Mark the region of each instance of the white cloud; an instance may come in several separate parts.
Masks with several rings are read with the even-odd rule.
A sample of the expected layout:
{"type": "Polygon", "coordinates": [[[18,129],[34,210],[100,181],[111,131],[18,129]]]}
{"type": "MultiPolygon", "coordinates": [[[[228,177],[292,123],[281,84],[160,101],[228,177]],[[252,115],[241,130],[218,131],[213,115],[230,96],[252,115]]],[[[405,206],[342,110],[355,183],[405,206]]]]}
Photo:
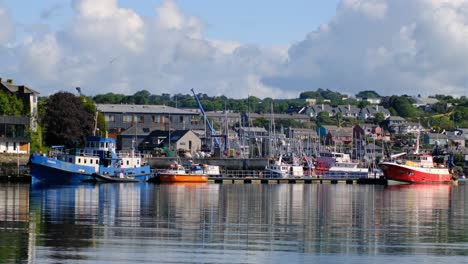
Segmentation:
{"type": "Polygon", "coordinates": [[[6,44],[10,42],[14,39],[15,35],[15,29],[7,8],[2,6],[0,1],[0,44],[6,44]]]}
{"type": "Polygon", "coordinates": [[[297,97],[301,91],[328,88],[351,94],[364,90],[371,89],[385,95],[406,93],[467,95],[468,51],[468,0],[422,0],[404,1],[382,0],[343,0],[338,7],[336,16],[310,33],[305,38],[290,46],[259,47],[221,39],[209,39],[204,36],[205,24],[201,18],[185,14],[174,0],[166,0],[154,9],[154,16],[142,17],[132,9],[120,7],[117,0],[73,0],[74,15],[60,32],[52,32],[45,26],[25,25],[38,32],[26,32],[26,40],[13,46],[15,29],[7,9],[0,7],[0,54],[3,59],[2,75],[13,78],[35,88],[45,95],[64,89],[74,91],[74,86],[80,86],[86,94],[113,92],[129,94],[144,89],[156,94],[165,93],[189,93],[190,88],[212,95],[224,95],[237,98],[250,95],[275,98],[297,97]]]}
{"type": "Polygon", "coordinates": [[[468,46],[465,41],[468,37],[468,1],[435,1],[417,0],[411,1],[343,0],[339,7],[337,15],[330,23],[309,34],[306,39],[293,45],[289,51],[289,60],[282,70],[282,74],[265,78],[264,82],[270,85],[295,90],[314,89],[319,87],[333,89],[348,93],[371,89],[385,95],[409,93],[431,95],[438,93],[456,95],[468,95],[468,46]]]}

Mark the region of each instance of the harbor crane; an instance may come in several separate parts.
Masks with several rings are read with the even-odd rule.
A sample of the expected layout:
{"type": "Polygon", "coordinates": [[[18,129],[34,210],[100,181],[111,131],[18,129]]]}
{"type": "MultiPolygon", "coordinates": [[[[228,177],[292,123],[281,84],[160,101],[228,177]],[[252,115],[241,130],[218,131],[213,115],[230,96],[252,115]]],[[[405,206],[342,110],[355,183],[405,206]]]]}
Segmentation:
{"type": "Polygon", "coordinates": [[[207,116],[201,103],[193,88],[191,90],[196,100],[200,110],[204,118],[204,119],[210,130],[211,136],[213,138],[215,145],[216,148],[220,148],[220,143],[218,137],[224,137],[225,139],[225,151],[227,148],[227,137],[224,135],[216,135],[216,132],[213,127],[207,116]]]}

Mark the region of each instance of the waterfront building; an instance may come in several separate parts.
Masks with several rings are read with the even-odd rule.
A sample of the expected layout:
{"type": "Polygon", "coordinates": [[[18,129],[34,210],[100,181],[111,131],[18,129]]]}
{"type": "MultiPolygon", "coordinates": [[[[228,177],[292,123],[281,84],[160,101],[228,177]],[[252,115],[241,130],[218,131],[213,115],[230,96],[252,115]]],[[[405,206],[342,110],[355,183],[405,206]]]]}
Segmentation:
{"type": "Polygon", "coordinates": [[[165,128],[162,130],[167,130],[174,129],[179,130],[200,129],[204,129],[204,122],[202,121],[199,113],[194,112],[163,105],[138,105],[116,104],[97,104],[97,109],[104,115],[107,127],[109,132],[109,136],[115,138],[123,132],[133,126],[137,126],[143,129],[150,130],[151,127],[159,126],[165,128]]]}
{"type": "Polygon", "coordinates": [[[146,151],[154,150],[156,148],[166,148],[175,151],[187,152],[193,155],[196,152],[200,151],[202,147],[202,143],[201,139],[197,135],[197,134],[190,130],[176,130],[172,131],[160,130],[154,130],[147,136],[144,139],[139,145],[139,149],[146,151]]]}
{"type": "Polygon", "coordinates": [[[38,92],[24,85],[15,85],[11,79],[5,81],[0,78],[0,91],[1,91],[7,94],[12,94],[21,100],[24,106],[24,112],[22,116],[12,116],[4,115],[0,117],[0,153],[19,153],[26,154],[30,152],[30,141],[27,135],[28,130],[37,131],[37,102],[38,92]]]}

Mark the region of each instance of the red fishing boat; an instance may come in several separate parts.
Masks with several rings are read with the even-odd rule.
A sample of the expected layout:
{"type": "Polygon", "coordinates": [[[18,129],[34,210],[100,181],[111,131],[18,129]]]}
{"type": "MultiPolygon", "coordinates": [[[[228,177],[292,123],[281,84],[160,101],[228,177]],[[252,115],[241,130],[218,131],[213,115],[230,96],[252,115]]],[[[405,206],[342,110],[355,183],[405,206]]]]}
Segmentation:
{"type": "Polygon", "coordinates": [[[409,183],[450,183],[454,180],[447,166],[443,164],[435,163],[431,154],[410,154],[405,160],[401,160],[394,162],[383,162],[379,164],[379,166],[383,172],[384,176],[387,180],[409,183]]]}

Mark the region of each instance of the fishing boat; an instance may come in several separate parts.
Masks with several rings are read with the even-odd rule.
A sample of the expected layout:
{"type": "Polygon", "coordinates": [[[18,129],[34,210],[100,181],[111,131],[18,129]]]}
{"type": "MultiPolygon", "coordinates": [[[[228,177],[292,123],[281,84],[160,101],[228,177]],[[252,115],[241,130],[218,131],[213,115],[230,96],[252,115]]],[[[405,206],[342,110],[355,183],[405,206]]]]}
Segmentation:
{"type": "Polygon", "coordinates": [[[188,170],[182,165],[175,161],[173,161],[168,169],[158,172],[156,177],[156,181],[163,182],[208,182],[208,177],[220,176],[219,166],[214,165],[200,164],[191,164],[188,170]]]}
{"type": "Polygon", "coordinates": [[[299,178],[304,177],[304,170],[303,166],[295,162],[291,163],[284,162],[281,154],[278,159],[273,159],[269,161],[265,168],[264,173],[264,178],[299,178]]]}
{"type": "Polygon", "coordinates": [[[397,161],[381,162],[379,165],[383,172],[385,179],[405,183],[451,183],[454,179],[451,174],[448,167],[445,164],[435,163],[431,154],[416,154],[409,154],[405,159],[395,160],[397,161]]]}
{"type": "Polygon", "coordinates": [[[141,155],[133,150],[126,152],[116,152],[116,139],[94,136],[86,137],[85,149],[77,149],[67,150],[62,146],[54,146],[47,154],[35,153],[31,155],[28,162],[33,179],[47,183],[77,183],[85,181],[92,181],[97,178],[92,175],[114,176],[132,178],[141,181],[145,181],[149,179],[151,175],[150,166],[143,164],[141,155]]]}
{"type": "Polygon", "coordinates": [[[337,162],[328,169],[328,170],[323,172],[322,177],[328,179],[357,179],[368,178],[369,174],[369,169],[367,168],[359,167],[359,163],[349,162],[337,162]]]}

